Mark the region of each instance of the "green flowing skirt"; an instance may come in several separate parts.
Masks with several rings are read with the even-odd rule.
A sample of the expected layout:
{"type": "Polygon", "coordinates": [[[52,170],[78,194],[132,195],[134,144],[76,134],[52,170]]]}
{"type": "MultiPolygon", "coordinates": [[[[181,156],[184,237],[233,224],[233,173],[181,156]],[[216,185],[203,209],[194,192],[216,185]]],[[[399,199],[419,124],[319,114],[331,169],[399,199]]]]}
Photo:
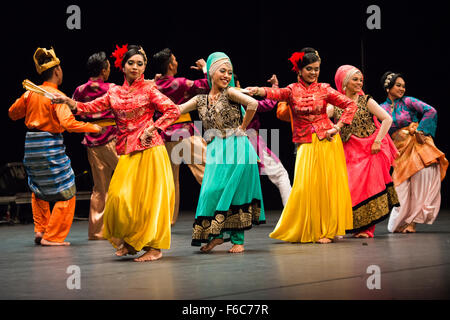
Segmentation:
{"type": "MultiPolygon", "coordinates": [[[[257,225],[265,223],[265,218],[260,179],[257,162],[258,158],[254,149],[246,136],[231,136],[225,139],[216,137],[207,147],[207,153],[206,164],[193,228],[192,245],[199,246],[203,242],[208,242],[211,237],[217,236],[227,231],[242,231],[251,229],[253,224],[257,225]]],[[[228,237],[225,241],[230,241],[228,237]]]]}

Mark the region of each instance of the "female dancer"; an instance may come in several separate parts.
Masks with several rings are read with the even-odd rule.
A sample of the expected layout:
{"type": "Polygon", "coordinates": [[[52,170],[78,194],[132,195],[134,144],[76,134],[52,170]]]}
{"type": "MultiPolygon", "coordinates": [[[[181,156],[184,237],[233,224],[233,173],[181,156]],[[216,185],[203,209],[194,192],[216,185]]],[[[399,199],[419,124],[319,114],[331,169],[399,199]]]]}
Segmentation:
{"type": "Polygon", "coordinates": [[[342,126],[351,122],[357,107],[355,102],[330,87],[330,85],[317,82],[320,70],[321,60],[317,51],[311,48],[306,48],[299,52],[294,53],[290,59],[293,64],[293,69],[299,74],[299,81],[284,88],[248,88],[252,94],[263,96],[273,100],[286,101],[291,106],[293,118],[293,143],[299,143],[296,160],[294,182],[290,196],[274,231],[270,234],[271,238],[292,242],[310,242],[329,243],[337,236],[345,234],[345,230],[353,229],[351,199],[348,184],[348,178],[341,138],[337,133],[341,130],[342,126]],[[327,102],[345,110],[338,123],[334,125],[327,116],[326,109],[327,102]]]}
{"type": "Polygon", "coordinates": [[[171,100],[159,92],[153,82],[144,80],[144,73],[147,62],[146,54],[140,46],[124,46],[113,53],[116,58],[115,65],[123,71],[125,80],[122,86],[112,86],[105,95],[90,102],[83,103],[62,97],[56,100],[67,104],[79,114],[87,114],[111,109],[115,117],[118,130],[116,148],[120,158],[110,184],[104,215],[104,237],[112,243],[114,247],[118,247],[117,256],[133,254],[143,249],[147,251],[134,261],[147,261],[156,260],[162,257],[161,249],[169,249],[171,237],[170,219],[174,208],[174,185],[170,162],[161,137],[155,129],[163,130],[179,117],[179,110],[171,100]],[[155,123],[152,119],[155,109],[164,114],[155,123]],[[117,244],[116,239],[120,239],[123,244],[117,244]]]}
{"type": "Polygon", "coordinates": [[[179,106],[182,114],[197,109],[206,131],[204,135],[208,144],[205,171],[193,228],[192,245],[197,247],[203,242],[208,243],[200,248],[203,253],[209,252],[216,246],[231,239],[233,245],[229,252],[234,253],[244,252],[244,230],[250,229],[253,224],[265,223],[265,219],[256,152],[250,143],[244,131],[252,119],[256,111],[258,104],[256,100],[234,89],[233,69],[229,57],[220,51],[210,55],[207,60],[207,78],[211,89],[209,93],[198,95],[187,102],[179,106]],[[240,105],[246,106],[246,115],[242,118],[240,105]],[[230,233],[230,239],[223,239],[226,233],[230,233]]]}
{"type": "Polygon", "coordinates": [[[380,106],[392,115],[393,124],[389,132],[400,154],[394,163],[393,180],[400,202],[400,207],[392,210],[387,229],[391,232],[415,232],[415,223],[421,223],[432,224],[437,217],[440,207],[441,197],[440,193],[441,183],[445,176],[448,164],[445,154],[436,148],[432,138],[435,134],[437,122],[437,112],[433,107],[413,97],[404,96],[405,90],[405,82],[403,77],[400,73],[386,72],[382,78],[382,84],[388,96],[386,101],[380,106]]]}
{"type": "MultiPolygon", "coordinates": [[[[374,237],[375,224],[386,219],[394,206],[399,206],[398,198],[389,171],[394,159],[398,153],[391,139],[387,133],[392,123],[392,119],[387,112],[378,105],[369,95],[365,95],[362,90],[363,82],[363,76],[360,70],[353,66],[343,65],[336,71],[335,80],[337,90],[357,103],[358,108],[351,124],[343,127],[340,134],[343,142],[349,179],[349,186],[352,200],[353,214],[353,230],[347,230],[347,233],[354,233],[357,238],[370,238],[374,237]],[[380,126],[377,118],[382,121],[380,126]]],[[[337,122],[342,115],[342,110],[331,106],[328,110],[337,122]]]]}

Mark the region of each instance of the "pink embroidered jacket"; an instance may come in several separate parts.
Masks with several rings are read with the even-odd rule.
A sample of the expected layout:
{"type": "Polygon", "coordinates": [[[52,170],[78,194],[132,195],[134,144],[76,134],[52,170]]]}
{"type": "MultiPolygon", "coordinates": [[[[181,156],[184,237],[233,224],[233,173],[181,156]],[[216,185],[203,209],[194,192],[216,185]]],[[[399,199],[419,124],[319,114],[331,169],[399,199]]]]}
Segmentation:
{"type": "Polygon", "coordinates": [[[104,96],[98,98],[90,102],[83,103],[77,102],[78,114],[81,115],[98,112],[110,109],[114,115],[118,131],[117,135],[116,150],[119,155],[132,153],[131,152],[144,150],[154,146],[165,145],[159,133],[155,130],[150,138],[149,136],[142,144],[140,139],[144,132],[144,130],[153,125],[162,132],[180,116],[180,112],[176,104],[158,90],[153,81],[145,80],[143,74],[140,79],[135,80],[130,87],[126,79],[123,86],[113,85],[104,96]],[[156,110],[164,114],[155,122],[153,122],[153,116],[156,110]]]}
{"type": "Polygon", "coordinates": [[[265,87],[266,95],[268,99],[280,101],[285,101],[291,106],[293,117],[293,143],[311,143],[312,139],[312,133],[316,133],[320,141],[326,137],[326,131],[332,128],[333,124],[327,115],[326,110],[327,104],[329,103],[345,110],[339,121],[346,124],[350,124],[357,109],[357,104],[349,98],[335,90],[329,84],[323,83],[312,83],[307,88],[301,80],[297,83],[294,83],[285,88],[271,88],[265,87]]]}

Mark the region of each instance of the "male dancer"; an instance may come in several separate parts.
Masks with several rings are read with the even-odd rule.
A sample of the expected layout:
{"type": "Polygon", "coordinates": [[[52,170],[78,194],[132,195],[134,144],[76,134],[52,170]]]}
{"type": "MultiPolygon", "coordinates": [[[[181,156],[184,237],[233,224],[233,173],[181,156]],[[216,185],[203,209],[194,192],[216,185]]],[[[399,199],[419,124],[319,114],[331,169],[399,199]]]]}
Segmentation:
{"type": "MultiPolygon", "coordinates": [[[[250,123],[247,127],[247,133],[249,139],[256,151],[260,159],[258,163],[261,175],[263,174],[267,175],[269,179],[279,190],[283,206],[285,206],[289,197],[291,190],[291,186],[288,172],[278,158],[267,146],[265,140],[259,135],[260,123],[258,112],[269,112],[277,105],[277,101],[268,99],[258,100],[258,105],[257,112],[250,123]]],[[[271,83],[273,88],[278,88],[278,80],[275,74],[267,81],[271,83]]],[[[235,74],[235,79],[236,87],[240,88],[241,86],[239,81],[235,74]]]]}
{"type": "MultiPolygon", "coordinates": [[[[45,246],[52,246],[71,245],[65,240],[71,228],[75,209],[76,197],[75,179],[70,160],[65,153],[65,147],[62,134],[65,130],[71,132],[87,132],[98,133],[103,129],[97,125],[76,121],[69,107],[64,104],[52,104],[50,99],[35,92],[26,91],[9,109],[9,115],[12,120],[17,120],[25,117],[25,124],[28,129],[25,140],[25,147],[24,164],[28,177],[28,183],[32,193],[32,208],[35,227],[35,243],[45,246]],[[49,202],[55,202],[51,213],[49,202]]],[[[62,83],[63,74],[59,59],[57,58],[53,49],[38,48],[33,57],[38,74],[40,74],[43,81],[41,88],[51,93],[64,94],[56,88],[62,83]]]]}
{"type": "MultiPolygon", "coordinates": [[[[177,156],[181,157],[183,161],[187,164],[198,183],[202,183],[206,159],[206,143],[202,137],[194,134],[196,129],[189,114],[183,114],[175,123],[168,127],[162,135],[171,161],[175,185],[175,207],[172,219],[172,225],[174,225],[177,219],[179,211],[180,192],[179,183],[179,174],[180,162],[177,156]],[[185,154],[183,150],[190,150],[189,154],[185,154]]],[[[201,93],[206,93],[209,88],[206,77],[195,81],[180,77],[175,77],[178,71],[178,62],[169,47],[157,53],[153,56],[153,60],[157,73],[163,74],[160,78],[156,77],[156,82],[157,88],[174,102],[179,105],[187,101],[194,96],[201,93]]],[[[191,66],[191,68],[202,71],[206,75],[206,62],[202,59],[196,60],[196,66],[191,66]]]]}
{"type": "MultiPolygon", "coordinates": [[[[113,172],[118,162],[119,158],[116,152],[116,135],[117,129],[115,125],[107,126],[102,133],[98,134],[86,133],[82,143],[87,149],[88,160],[90,164],[94,184],[91,196],[90,203],[88,237],[89,240],[103,240],[103,216],[109,184],[111,180],[113,172]]],[[[76,88],[72,98],[77,101],[84,102],[88,102],[104,95],[113,83],[107,83],[110,73],[110,64],[104,51],[92,55],[88,58],[87,65],[88,76],[90,77],[88,82],[76,88]]],[[[114,114],[109,110],[79,117],[85,121],[90,121],[104,119],[114,119],[114,114]]]]}

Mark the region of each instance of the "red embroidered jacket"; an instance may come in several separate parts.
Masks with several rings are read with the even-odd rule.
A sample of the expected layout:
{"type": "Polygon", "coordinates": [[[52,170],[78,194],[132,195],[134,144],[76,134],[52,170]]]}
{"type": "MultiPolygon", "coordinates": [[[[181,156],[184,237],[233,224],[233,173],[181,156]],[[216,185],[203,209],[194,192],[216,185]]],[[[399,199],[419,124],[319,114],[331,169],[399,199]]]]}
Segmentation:
{"type": "Polygon", "coordinates": [[[123,86],[113,85],[104,96],[90,102],[82,103],[77,101],[78,114],[82,115],[111,109],[115,117],[116,124],[118,129],[116,145],[116,150],[119,155],[128,154],[134,151],[141,151],[157,145],[164,145],[163,140],[156,130],[155,130],[150,138],[145,140],[142,145],[140,138],[145,129],[153,125],[157,128],[163,131],[176,120],[178,119],[180,112],[177,105],[159,91],[153,81],[145,80],[143,74],[140,79],[135,80],[130,87],[126,79],[123,86]],[[163,114],[156,122],[153,122],[153,115],[156,109],[163,114]]]}
{"type": "Polygon", "coordinates": [[[321,83],[312,83],[307,88],[301,80],[300,82],[292,84],[285,88],[264,88],[268,99],[288,102],[291,108],[293,117],[293,143],[311,143],[312,139],[312,133],[315,132],[320,140],[326,138],[326,131],[333,127],[333,122],[327,117],[326,108],[328,103],[345,110],[339,121],[346,124],[350,124],[357,109],[357,104],[349,98],[335,90],[329,84],[321,83]]]}

